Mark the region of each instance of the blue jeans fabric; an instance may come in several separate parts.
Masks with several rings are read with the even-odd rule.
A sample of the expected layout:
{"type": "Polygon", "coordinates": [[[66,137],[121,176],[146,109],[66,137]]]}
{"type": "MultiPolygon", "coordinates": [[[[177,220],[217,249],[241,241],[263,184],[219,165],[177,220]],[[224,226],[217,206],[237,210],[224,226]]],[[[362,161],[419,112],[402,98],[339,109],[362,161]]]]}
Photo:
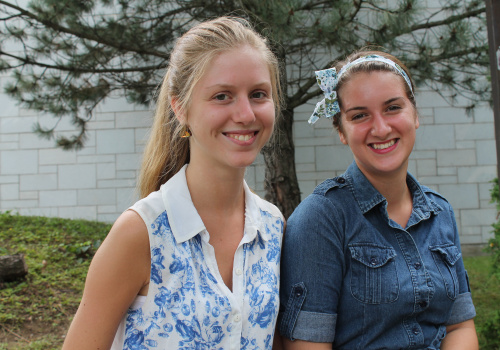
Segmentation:
{"type": "Polygon", "coordinates": [[[290,339],[299,339],[315,342],[332,342],[334,349],[438,349],[446,333],[446,325],[460,323],[475,316],[467,275],[462,260],[458,233],[452,208],[441,195],[422,185],[408,172],[407,182],[413,198],[413,210],[406,227],[402,227],[388,217],[386,200],[368,181],[354,162],[342,176],[324,181],[297,208],[288,220],[282,251],[281,276],[281,308],[279,324],[281,334],[290,339]]]}

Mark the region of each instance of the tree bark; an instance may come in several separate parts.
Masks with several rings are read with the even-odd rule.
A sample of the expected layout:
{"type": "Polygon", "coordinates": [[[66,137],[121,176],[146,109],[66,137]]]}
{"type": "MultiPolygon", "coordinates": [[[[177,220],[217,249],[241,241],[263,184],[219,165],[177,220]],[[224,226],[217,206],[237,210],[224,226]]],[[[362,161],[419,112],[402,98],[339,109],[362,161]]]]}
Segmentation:
{"type": "Polygon", "coordinates": [[[275,128],[275,133],[272,139],[269,143],[262,151],[266,165],[265,180],[266,199],[278,206],[286,219],[288,218],[299,203],[301,199],[295,165],[293,134],[293,109],[285,109],[277,120],[277,124],[275,128]]]}
{"type": "Polygon", "coordinates": [[[24,258],[24,254],[17,254],[15,255],[0,256],[0,282],[8,282],[23,278],[28,272],[28,268],[24,258]]]}

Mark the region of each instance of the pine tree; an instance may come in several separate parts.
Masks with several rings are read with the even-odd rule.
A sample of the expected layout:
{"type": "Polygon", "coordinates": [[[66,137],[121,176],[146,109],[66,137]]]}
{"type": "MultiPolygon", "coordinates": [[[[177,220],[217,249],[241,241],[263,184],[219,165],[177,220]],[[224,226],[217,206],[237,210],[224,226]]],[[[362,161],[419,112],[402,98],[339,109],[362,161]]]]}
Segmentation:
{"type": "Polygon", "coordinates": [[[145,105],[150,103],[166,67],[175,40],[197,22],[222,15],[240,16],[249,19],[261,33],[267,37],[283,65],[282,85],[285,93],[286,107],[278,121],[276,138],[263,151],[266,167],[266,198],[276,203],[287,218],[301,199],[295,169],[292,129],[295,109],[320,95],[313,72],[328,67],[354,50],[367,46],[380,47],[402,59],[411,70],[417,85],[427,85],[440,92],[444,87],[453,92],[452,96],[464,95],[473,101],[490,99],[490,87],[486,78],[488,74],[488,54],[484,3],[478,0],[434,0],[435,6],[428,0],[154,0],[33,0],[25,7],[4,0],[0,1],[0,71],[9,70],[13,79],[6,89],[7,93],[28,108],[51,114],[57,118],[70,118],[79,131],[69,138],[58,135],[55,129],[44,129],[38,125],[37,132],[45,137],[54,138],[59,146],[66,149],[83,147],[86,139],[86,124],[97,106],[111,96],[124,95],[131,103],[145,105]]]}

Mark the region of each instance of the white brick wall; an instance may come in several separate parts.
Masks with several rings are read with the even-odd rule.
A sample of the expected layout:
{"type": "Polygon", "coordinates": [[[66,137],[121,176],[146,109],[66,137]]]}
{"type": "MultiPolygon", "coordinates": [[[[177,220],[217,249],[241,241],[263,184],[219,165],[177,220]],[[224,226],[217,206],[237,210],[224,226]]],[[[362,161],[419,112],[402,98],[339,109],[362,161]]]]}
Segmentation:
{"type": "MultiPolygon", "coordinates": [[[[55,120],[47,116],[39,116],[34,112],[18,108],[14,102],[0,93],[0,211],[12,210],[23,215],[37,215],[87,219],[112,222],[124,210],[136,200],[135,183],[147,133],[152,120],[152,112],[129,105],[122,99],[113,99],[105,103],[89,124],[89,138],[85,148],[79,151],[63,151],[54,147],[53,142],[38,138],[32,132],[33,124],[37,121],[47,126],[54,125],[55,120]]],[[[467,115],[464,108],[450,106],[439,95],[429,91],[419,91],[417,97],[421,125],[417,132],[417,140],[410,162],[410,170],[424,184],[435,189],[448,198],[455,210],[463,244],[484,244],[490,236],[491,226],[496,217],[496,210],[489,200],[490,181],[496,176],[496,160],[493,118],[493,111],[487,106],[478,106],[471,117],[467,115]]],[[[298,179],[303,198],[312,192],[315,186],[326,178],[341,174],[353,159],[349,148],[341,143],[329,120],[320,120],[313,127],[306,123],[316,101],[297,108],[295,116],[294,135],[298,179]]],[[[254,165],[247,170],[247,181],[258,193],[263,194],[264,162],[260,155],[254,165]]],[[[64,122],[60,125],[65,132],[71,131],[71,126],[64,122]]]]}

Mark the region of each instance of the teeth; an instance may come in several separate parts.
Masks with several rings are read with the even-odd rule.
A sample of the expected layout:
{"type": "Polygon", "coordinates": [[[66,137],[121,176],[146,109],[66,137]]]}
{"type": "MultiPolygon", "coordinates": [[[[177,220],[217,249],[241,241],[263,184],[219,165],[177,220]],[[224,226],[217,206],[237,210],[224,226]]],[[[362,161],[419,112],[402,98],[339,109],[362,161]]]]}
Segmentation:
{"type": "Polygon", "coordinates": [[[378,150],[385,149],[389,147],[390,147],[395,144],[395,140],[394,139],[386,143],[380,144],[372,144],[372,146],[373,148],[378,150]]]}
{"type": "Polygon", "coordinates": [[[228,134],[228,136],[234,139],[241,141],[246,141],[250,140],[253,136],[253,134],[244,134],[246,135],[238,134],[228,134]]]}

